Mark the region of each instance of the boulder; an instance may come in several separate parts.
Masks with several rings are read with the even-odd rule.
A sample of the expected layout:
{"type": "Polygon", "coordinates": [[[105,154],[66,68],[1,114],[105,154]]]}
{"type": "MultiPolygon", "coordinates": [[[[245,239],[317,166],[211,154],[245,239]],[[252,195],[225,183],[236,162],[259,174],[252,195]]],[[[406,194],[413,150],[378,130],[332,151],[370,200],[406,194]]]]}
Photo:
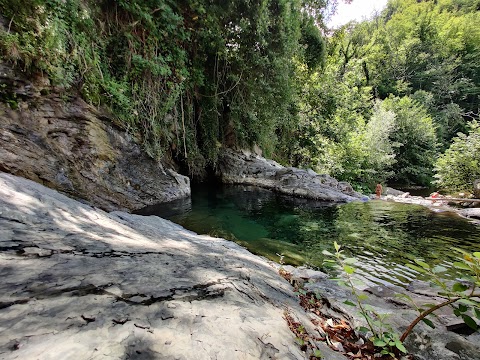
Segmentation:
{"type": "Polygon", "coordinates": [[[78,98],[70,98],[64,96],[39,80],[34,84],[15,75],[7,66],[0,64],[0,82],[5,96],[16,99],[14,105],[0,102],[0,170],[24,177],[88,202],[105,210],[132,210],[156,203],[169,201],[190,196],[189,179],[164,166],[163,164],[148,157],[129,134],[115,125],[107,116],[78,98]]]}
{"type": "Polygon", "coordinates": [[[406,194],[405,192],[389,187],[386,187],[384,193],[386,195],[398,196],[402,196],[406,194]]]}
{"type": "Polygon", "coordinates": [[[238,151],[228,148],[223,150],[219,159],[217,170],[217,174],[223,183],[232,184],[241,184],[258,186],[273,190],[287,195],[325,201],[342,202],[348,202],[356,200],[367,200],[368,198],[359,193],[354,191],[350,184],[345,182],[339,182],[335,179],[327,175],[315,173],[312,169],[305,170],[292,167],[285,167],[273,161],[264,158],[248,151],[238,151]]]}

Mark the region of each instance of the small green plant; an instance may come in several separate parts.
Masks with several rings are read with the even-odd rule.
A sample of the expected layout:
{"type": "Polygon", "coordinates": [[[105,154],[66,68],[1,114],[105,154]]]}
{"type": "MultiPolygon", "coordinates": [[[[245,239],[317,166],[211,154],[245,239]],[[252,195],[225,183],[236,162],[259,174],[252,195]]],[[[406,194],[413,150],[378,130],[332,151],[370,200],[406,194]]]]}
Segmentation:
{"type": "MultiPolygon", "coordinates": [[[[411,264],[407,264],[408,267],[421,273],[428,275],[432,283],[441,288],[440,296],[444,296],[446,300],[439,304],[428,304],[424,305],[427,309],[416,307],[419,312],[418,317],[410,324],[402,335],[400,340],[404,341],[418,323],[422,321],[432,328],[434,327],[433,323],[426,317],[442,307],[451,306],[455,315],[462,318],[466,325],[474,330],[478,330],[478,326],[476,322],[468,313],[480,320],[480,292],[477,287],[480,287],[480,252],[475,252],[472,254],[460,249],[454,249],[459,255],[453,266],[463,272],[461,282],[455,282],[451,286],[442,278],[438,275],[448,270],[445,267],[439,266],[432,267],[420,259],[414,259],[416,265],[411,264]]],[[[406,294],[402,296],[413,302],[406,294]]]]}
{"type": "Polygon", "coordinates": [[[479,328],[473,317],[480,319],[480,290],[480,252],[469,253],[460,249],[454,249],[459,255],[453,266],[462,271],[463,275],[460,282],[456,282],[451,286],[439,275],[448,270],[442,266],[431,266],[420,259],[414,259],[415,264],[407,264],[411,269],[428,276],[432,284],[440,288],[439,296],[445,297],[445,301],[438,304],[425,304],[421,307],[417,306],[411,297],[405,294],[397,294],[412,303],[420,314],[413,320],[401,336],[394,332],[392,328],[388,323],[388,314],[380,314],[371,306],[363,302],[369,297],[359,292],[354,285],[353,275],[356,270],[354,264],[357,262],[355,258],[345,256],[341,246],[335,242],[335,255],[325,250],[324,255],[335,258],[325,260],[326,264],[337,267],[345,274],[343,279],[336,280],[350,288],[357,303],[346,300],[347,305],[358,307],[360,314],[366,321],[368,327],[359,327],[359,331],[365,334],[371,333],[370,339],[375,347],[379,348],[382,355],[389,355],[394,358],[398,352],[407,353],[403,343],[416,325],[421,321],[434,329],[434,323],[426,317],[444,306],[451,306],[455,315],[462,318],[465,323],[475,331],[479,328]]]}
{"type": "Polygon", "coordinates": [[[351,257],[346,257],[342,248],[337,242],[334,241],[335,255],[325,250],[323,254],[336,259],[326,259],[326,262],[338,268],[344,272],[345,276],[345,280],[336,279],[340,283],[349,287],[357,303],[346,300],[345,304],[351,306],[357,307],[361,315],[365,320],[368,327],[360,327],[358,330],[366,335],[371,334],[370,339],[375,347],[380,349],[379,353],[383,355],[389,355],[394,358],[398,352],[407,353],[407,351],[399,337],[393,330],[387,321],[388,314],[380,314],[371,306],[363,302],[368,299],[367,295],[360,293],[354,285],[354,280],[352,276],[356,270],[354,266],[356,259],[351,257]]]}

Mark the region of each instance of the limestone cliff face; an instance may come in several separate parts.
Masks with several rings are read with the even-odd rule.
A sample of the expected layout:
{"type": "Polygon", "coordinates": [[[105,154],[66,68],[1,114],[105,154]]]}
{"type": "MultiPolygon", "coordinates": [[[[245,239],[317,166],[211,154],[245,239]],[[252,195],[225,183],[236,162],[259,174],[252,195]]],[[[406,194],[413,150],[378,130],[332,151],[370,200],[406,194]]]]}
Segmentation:
{"type": "Polygon", "coordinates": [[[132,210],[156,203],[169,201],[190,195],[190,184],[188,178],[179,174],[148,157],[126,132],[112,124],[108,118],[79,98],[70,99],[60,95],[48,86],[42,86],[38,81],[33,83],[18,77],[4,64],[0,64],[0,89],[2,97],[0,104],[0,170],[24,177],[81,199],[106,210],[132,210]]]}

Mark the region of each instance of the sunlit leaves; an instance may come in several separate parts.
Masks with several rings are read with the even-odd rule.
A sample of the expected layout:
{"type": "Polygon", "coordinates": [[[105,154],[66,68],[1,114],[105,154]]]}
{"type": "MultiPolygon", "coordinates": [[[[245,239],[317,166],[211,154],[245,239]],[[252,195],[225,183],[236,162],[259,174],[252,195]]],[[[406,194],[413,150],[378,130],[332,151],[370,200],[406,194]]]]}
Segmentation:
{"type": "Polygon", "coordinates": [[[452,287],[452,291],[457,292],[462,292],[467,290],[468,288],[468,286],[464,284],[460,283],[455,283],[452,287]]]}
{"type": "Polygon", "coordinates": [[[423,318],[422,321],[430,327],[432,328],[436,328],[435,327],[432,321],[426,318],[423,318]]]}
{"type": "Polygon", "coordinates": [[[476,322],[470,316],[466,314],[462,314],[462,318],[465,323],[466,324],[471,328],[474,330],[477,330],[478,328],[478,326],[476,322]]]}

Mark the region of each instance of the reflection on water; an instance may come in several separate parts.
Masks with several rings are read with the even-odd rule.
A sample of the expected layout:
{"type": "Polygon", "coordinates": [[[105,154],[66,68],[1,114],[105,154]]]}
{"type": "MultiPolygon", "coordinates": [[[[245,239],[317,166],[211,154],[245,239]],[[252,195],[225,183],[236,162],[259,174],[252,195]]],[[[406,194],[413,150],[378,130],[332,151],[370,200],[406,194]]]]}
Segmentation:
{"type": "Polygon", "coordinates": [[[446,277],[453,277],[458,275],[451,266],[455,255],[451,248],[456,247],[471,251],[480,251],[480,228],[451,213],[436,213],[420,206],[381,201],[359,202],[340,205],[282,196],[256,187],[237,186],[195,187],[192,192],[192,199],[184,200],[145,209],[139,212],[146,215],[155,214],[169,219],[195,232],[230,239],[246,247],[251,251],[279,262],[279,254],[283,254],[285,263],[296,265],[306,264],[324,270],[322,250],[326,249],[332,252],[334,240],[343,245],[347,251],[358,259],[359,275],[369,282],[404,286],[421,275],[404,265],[416,258],[422,258],[432,265],[441,264],[449,269],[446,277]]]}

